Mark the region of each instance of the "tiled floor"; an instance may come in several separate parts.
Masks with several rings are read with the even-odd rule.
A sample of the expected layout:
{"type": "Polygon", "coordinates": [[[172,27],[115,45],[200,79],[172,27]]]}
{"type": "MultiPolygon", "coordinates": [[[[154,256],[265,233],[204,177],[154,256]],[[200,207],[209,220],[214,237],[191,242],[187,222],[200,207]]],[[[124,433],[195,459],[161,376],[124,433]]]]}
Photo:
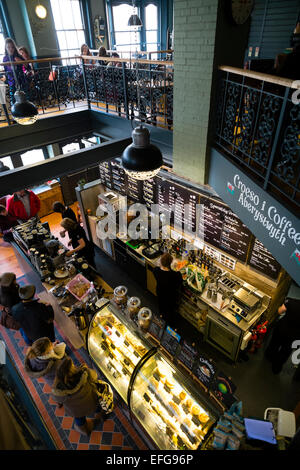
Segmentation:
{"type": "MultiPolygon", "coordinates": [[[[27,347],[21,335],[18,331],[6,330],[0,327],[0,339],[4,340],[11,355],[28,390],[31,394],[48,429],[58,449],[99,450],[130,450],[145,449],[146,447],[133,428],[131,424],[124,415],[118,403],[114,411],[107,420],[99,424],[89,437],[82,435],[73,428],[74,421],[72,417],[65,415],[64,408],[58,408],[56,404],[52,399],[50,395],[51,389],[42,379],[32,380],[26,375],[23,366],[23,362],[27,347]]],[[[68,352],[75,364],[86,362],[90,367],[92,364],[85,350],[72,350],[72,346],[68,343],[58,330],[56,330],[56,338],[61,341],[66,341],[68,345],[68,352]]]]}

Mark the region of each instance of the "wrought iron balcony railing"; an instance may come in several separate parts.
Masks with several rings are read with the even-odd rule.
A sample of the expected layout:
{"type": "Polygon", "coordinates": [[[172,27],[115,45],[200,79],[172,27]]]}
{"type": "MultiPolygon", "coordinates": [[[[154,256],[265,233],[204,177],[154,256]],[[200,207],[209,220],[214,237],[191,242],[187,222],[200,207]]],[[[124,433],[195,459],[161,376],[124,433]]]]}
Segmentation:
{"type": "Polygon", "coordinates": [[[238,166],[245,170],[256,182],[295,212],[299,213],[300,203],[300,82],[232,67],[221,66],[220,71],[220,78],[217,101],[215,137],[215,144],[238,166]]]}
{"type": "Polygon", "coordinates": [[[114,114],[127,119],[135,119],[170,129],[173,125],[173,62],[158,60],[133,60],[109,57],[88,56],[47,59],[0,63],[0,85],[6,86],[6,103],[2,103],[0,120],[5,124],[14,124],[9,111],[13,100],[13,95],[18,85],[26,93],[27,98],[37,106],[41,115],[63,111],[67,109],[84,107],[95,108],[109,114],[114,114]]]}

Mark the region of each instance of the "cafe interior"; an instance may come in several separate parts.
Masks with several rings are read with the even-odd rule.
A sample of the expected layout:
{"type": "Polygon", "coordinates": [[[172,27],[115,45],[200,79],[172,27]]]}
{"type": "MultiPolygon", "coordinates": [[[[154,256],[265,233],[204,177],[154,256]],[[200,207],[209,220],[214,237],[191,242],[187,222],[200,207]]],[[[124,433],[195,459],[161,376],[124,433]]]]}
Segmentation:
{"type": "Polygon", "coordinates": [[[230,0],[2,0],[0,7],[0,174],[0,450],[205,451],[228,450],[300,450],[300,100],[300,0],[230,0]],[[81,379],[74,389],[65,382],[62,395],[59,381],[69,362],[69,374],[95,374],[97,409],[77,404],[89,400],[81,379]],[[7,303],[7,290],[12,284],[17,294],[14,303],[7,303]],[[38,315],[47,310],[52,319],[45,325],[38,315]],[[42,339],[51,349],[39,350],[42,339]],[[72,399],[82,386],[80,400],[72,399]]]}

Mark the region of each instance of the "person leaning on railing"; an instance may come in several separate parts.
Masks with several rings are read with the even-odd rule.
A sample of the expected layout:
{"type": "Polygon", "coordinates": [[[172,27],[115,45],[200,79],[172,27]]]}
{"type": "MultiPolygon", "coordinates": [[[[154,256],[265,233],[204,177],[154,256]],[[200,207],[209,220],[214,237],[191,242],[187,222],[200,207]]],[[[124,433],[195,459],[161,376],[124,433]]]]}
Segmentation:
{"type": "MultiPolygon", "coordinates": [[[[11,104],[15,103],[14,102],[14,94],[17,88],[18,83],[23,92],[26,88],[26,82],[22,64],[14,66],[10,65],[5,65],[4,68],[6,73],[7,83],[9,86],[9,91],[11,104]]],[[[2,62],[18,62],[24,60],[20,54],[13,39],[7,38],[5,41],[5,49],[4,56],[2,62]]]]}
{"type": "MultiPolygon", "coordinates": [[[[87,44],[83,44],[80,49],[81,55],[86,56],[91,56],[92,58],[92,53],[91,53],[89,48],[87,44]]],[[[95,61],[91,59],[83,59],[83,63],[86,65],[93,64],[95,63],[95,61]]]]}
{"type": "MultiPolygon", "coordinates": [[[[109,54],[107,54],[106,48],[103,46],[102,45],[99,49],[98,54],[98,56],[103,57],[110,57],[109,54]]],[[[98,63],[100,65],[105,65],[105,66],[107,65],[107,61],[105,61],[99,60],[98,63]]]]}

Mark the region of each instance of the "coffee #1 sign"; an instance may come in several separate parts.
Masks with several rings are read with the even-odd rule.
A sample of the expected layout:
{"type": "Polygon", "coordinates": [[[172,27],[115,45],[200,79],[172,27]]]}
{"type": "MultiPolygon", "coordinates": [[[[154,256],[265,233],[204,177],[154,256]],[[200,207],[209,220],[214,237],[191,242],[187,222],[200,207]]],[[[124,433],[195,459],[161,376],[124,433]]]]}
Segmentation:
{"type": "Polygon", "coordinates": [[[277,260],[297,283],[300,283],[300,220],[290,212],[237,168],[218,152],[214,148],[212,153],[209,183],[219,195],[230,207],[253,233],[273,255],[277,260]]]}

